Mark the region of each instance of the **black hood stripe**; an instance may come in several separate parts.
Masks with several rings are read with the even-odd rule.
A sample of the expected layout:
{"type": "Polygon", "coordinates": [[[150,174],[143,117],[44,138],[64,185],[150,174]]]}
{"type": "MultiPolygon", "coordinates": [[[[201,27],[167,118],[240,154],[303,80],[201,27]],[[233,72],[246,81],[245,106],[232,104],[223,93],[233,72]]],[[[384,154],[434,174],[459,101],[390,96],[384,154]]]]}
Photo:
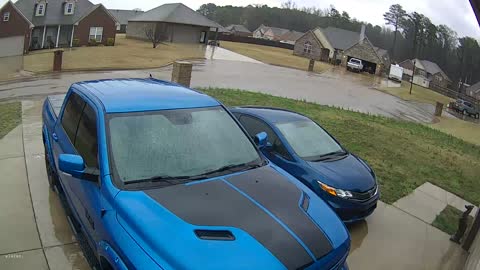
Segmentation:
{"type": "MultiPolygon", "coordinates": [[[[216,180],[190,185],[179,185],[151,190],[144,192],[180,218],[191,224],[201,226],[218,226],[235,227],[241,229],[251,235],[267,249],[281,262],[289,269],[296,269],[302,266],[311,264],[313,261],[311,256],[307,253],[305,249],[284,227],[265,211],[250,199],[236,190],[224,180],[216,180]]],[[[249,178],[250,171],[242,174],[249,178]]]]}
{"type": "Polygon", "coordinates": [[[303,191],[296,186],[270,167],[263,167],[258,169],[250,171],[246,173],[229,177],[227,181],[249,196],[253,200],[264,207],[274,216],[289,228],[293,234],[298,238],[300,243],[304,246],[309,254],[313,254],[313,260],[321,258],[333,250],[330,241],[320,229],[311,219],[301,207],[303,191]]]}

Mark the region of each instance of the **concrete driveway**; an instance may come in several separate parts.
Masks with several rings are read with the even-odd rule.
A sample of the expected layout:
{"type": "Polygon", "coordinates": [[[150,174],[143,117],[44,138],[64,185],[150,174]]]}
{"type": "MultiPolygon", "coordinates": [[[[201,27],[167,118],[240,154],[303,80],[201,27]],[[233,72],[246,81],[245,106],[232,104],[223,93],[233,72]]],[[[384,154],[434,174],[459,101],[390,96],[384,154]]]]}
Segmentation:
{"type": "MultiPolygon", "coordinates": [[[[223,87],[257,91],[278,96],[303,99],[321,104],[346,108],[358,111],[412,121],[423,122],[432,122],[434,107],[426,104],[420,104],[404,101],[396,97],[371,89],[374,82],[371,78],[357,74],[341,72],[343,69],[329,71],[322,74],[317,74],[259,63],[248,61],[238,61],[213,59],[196,62],[193,70],[192,81],[192,87],[223,87]]],[[[111,78],[146,77],[150,74],[159,79],[170,80],[172,66],[149,70],[137,70],[61,73],[49,75],[38,78],[31,78],[18,81],[0,83],[0,100],[33,96],[43,96],[49,94],[66,92],[71,84],[78,81],[111,78]]],[[[218,56],[220,59],[229,57],[218,56]]]]}
{"type": "MultiPolygon", "coordinates": [[[[41,120],[42,98],[22,102],[22,124],[0,140],[0,182],[2,186],[0,192],[0,270],[41,269],[86,269],[90,268],[77,241],[71,231],[57,194],[49,189],[44,163],[43,148],[41,136],[41,120]]],[[[399,208],[379,202],[377,210],[364,221],[348,227],[352,238],[352,246],[348,261],[351,270],[384,269],[397,270],[410,269],[414,270],[441,269],[461,269],[467,255],[459,246],[449,241],[449,236],[412,215],[405,212],[399,208]]]]}

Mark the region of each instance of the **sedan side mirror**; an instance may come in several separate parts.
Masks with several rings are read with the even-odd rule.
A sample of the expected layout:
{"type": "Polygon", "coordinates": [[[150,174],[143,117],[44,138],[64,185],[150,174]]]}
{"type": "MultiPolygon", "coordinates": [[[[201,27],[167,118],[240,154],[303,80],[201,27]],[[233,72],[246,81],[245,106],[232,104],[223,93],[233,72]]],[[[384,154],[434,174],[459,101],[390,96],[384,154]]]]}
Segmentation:
{"type": "Polygon", "coordinates": [[[59,169],[63,172],[71,175],[75,178],[77,178],[93,182],[98,182],[98,170],[86,168],[84,161],[82,157],[78,155],[64,154],[59,155],[59,169]]]}
{"type": "Polygon", "coordinates": [[[255,136],[254,141],[259,148],[265,148],[267,145],[268,136],[266,132],[262,132],[260,133],[259,133],[255,136]]]}

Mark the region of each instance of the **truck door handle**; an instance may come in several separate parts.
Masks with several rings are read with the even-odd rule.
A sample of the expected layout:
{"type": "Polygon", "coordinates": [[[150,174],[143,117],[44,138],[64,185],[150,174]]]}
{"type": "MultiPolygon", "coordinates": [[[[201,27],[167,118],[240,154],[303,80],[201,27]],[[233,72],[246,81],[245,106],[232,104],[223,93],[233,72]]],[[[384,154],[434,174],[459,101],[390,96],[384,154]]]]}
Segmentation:
{"type": "Polygon", "coordinates": [[[54,134],[53,132],[52,136],[54,140],[54,141],[58,141],[58,137],[55,132],[54,134]]]}

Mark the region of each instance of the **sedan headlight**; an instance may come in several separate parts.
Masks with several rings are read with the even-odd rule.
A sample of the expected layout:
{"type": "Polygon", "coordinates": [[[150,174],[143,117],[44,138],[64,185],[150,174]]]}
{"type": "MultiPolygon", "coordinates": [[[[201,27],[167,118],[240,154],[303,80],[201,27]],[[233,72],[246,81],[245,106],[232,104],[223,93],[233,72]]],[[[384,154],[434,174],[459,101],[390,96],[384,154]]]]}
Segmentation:
{"type": "Polygon", "coordinates": [[[344,190],[331,187],[319,181],[317,181],[321,188],[325,191],[331,195],[341,198],[347,199],[353,197],[352,193],[349,191],[344,190]]]}

